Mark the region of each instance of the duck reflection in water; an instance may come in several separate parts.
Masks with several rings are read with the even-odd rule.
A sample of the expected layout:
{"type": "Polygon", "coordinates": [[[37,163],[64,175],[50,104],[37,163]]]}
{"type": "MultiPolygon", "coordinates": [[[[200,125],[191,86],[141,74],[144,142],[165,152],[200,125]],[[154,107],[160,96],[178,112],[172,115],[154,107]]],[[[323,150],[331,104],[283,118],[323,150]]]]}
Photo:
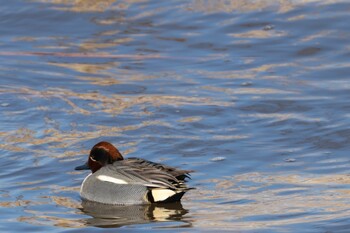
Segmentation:
{"type": "Polygon", "coordinates": [[[184,209],[181,203],[179,202],[159,204],[137,205],[108,205],[95,202],[87,201],[82,201],[82,206],[81,211],[88,215],[93,217],[85,220],[87,226],[92,226],[106,228],[115,228],[124,226],[128,225],[139,224],[144,224],[154,222],[181,222],[181,226],[185,226],[190,227],[192,223],[183,220],[183,216],[188,213],[188,210],[184,209]]]}

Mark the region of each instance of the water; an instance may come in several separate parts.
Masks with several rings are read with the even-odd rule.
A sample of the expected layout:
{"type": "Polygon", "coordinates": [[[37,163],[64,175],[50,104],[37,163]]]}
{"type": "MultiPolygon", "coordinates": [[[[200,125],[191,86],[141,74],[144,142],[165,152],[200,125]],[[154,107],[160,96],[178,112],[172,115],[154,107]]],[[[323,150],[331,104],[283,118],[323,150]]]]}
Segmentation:
{"type": "Polygon", "coordinates": [[[1,4],[0,27],[0,117],[1,158],[0,183],[0,232],[109,232],[114,231],[217,232],[347,232],[350,225],[350,178],[349,174],[350,124],[349,37],[350,3],[343,1],[232,1],[216,0],[169,1],[127,0],[122,1],[2,0],[1,4]],[[87,172],[74,171],[74,167],[85,161],[90,148],[100,140],[108,140],[117,146],[125,156],[136,156],[182,168],[196,170],[188,184],[196,188],[185,195],[181,204],[161,206],[107,207],[81,202],[78,194],[80,185],[87,172]]]}

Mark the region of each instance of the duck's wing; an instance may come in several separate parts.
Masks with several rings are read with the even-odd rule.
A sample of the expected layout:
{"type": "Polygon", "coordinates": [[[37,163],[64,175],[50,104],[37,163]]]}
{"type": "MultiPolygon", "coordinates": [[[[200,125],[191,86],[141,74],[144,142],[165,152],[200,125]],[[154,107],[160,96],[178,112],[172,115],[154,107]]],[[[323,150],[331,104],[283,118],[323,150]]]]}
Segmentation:
{"type": "Polygon", "coordinates": [[[95,173],[99,173],[100,170],[104,177],[110,177],[110,179],[121,184],[138,184],[152,188],[167,188],[175,190],[181,188],[179,185],[181,182],[175,177],[171,174],[164,171],[151,166],[140,163],[134,163],[130,161],[126,160],[121,160],[113,163],[102,168],[95,173]]]}
{"type": "Polygon", "coordinates": [[[192,170],[184,170],[169,166],[159,163],[154,162],[140,158],[133,157],[123,160],[130,164],[147,168],[159,170],[163,172],[171,175],[180,181],[185,181],[185,178],[190,178],[190,173],[194,171],[192,170]]]}

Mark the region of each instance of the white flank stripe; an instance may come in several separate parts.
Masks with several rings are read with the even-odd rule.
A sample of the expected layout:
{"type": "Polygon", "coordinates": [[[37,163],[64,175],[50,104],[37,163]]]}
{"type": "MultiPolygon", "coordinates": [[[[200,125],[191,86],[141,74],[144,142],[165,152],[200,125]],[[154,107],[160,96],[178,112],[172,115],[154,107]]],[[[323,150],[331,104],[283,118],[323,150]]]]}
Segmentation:
{"type": "Polygon", "coordinates": [[[176,192],[172,190],[168,189],[152,189],[152,195],[155,202],[166,200],[168,198],[176,194],[176,192]]]}
{"type": "Polygon", "coordinates": [[[111,182],[111,183],[120,184],[129,184],[124,180],[120,179],[104,175],[98,175],[97,178],[98,179],[102,181],[111,182]]]}

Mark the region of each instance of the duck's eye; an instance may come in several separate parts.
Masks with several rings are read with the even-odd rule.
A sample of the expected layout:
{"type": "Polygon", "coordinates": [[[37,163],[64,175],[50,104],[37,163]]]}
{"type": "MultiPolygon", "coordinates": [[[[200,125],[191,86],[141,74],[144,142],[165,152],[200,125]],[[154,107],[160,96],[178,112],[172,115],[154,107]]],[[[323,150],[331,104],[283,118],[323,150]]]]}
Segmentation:
{"type": "Polygon", "coordinates": [[[92,155],[91,154],[90,159],[95,162],[98,160],[96,160],[94,155],[92,155]]]}

